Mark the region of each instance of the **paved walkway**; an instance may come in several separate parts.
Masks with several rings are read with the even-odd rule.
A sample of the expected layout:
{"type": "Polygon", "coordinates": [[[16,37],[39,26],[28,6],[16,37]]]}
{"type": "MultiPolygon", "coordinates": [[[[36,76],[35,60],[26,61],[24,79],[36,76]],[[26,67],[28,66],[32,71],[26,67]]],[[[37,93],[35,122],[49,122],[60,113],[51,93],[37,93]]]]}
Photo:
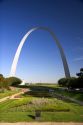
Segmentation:
{"type": "Polygon", "coordinates": [[[70,122],[66,123],[62,122],[20,122],[18,123],[0,123],[0,125],[83,125],[83,123],[74,123],[70,122]]]}
{"type": "Polygon", "coordinates": [[[6,96],[8,97],[5,97],[1,99],[0,98],[0,102],[2,102],[8,99],[9,99],[10,96],[6,96]]]}
{"type": "Polygon", "coordinates": [[[10,96],[5,97],[1,99],[0,98],[0,102],[7,101],[5,100],[12,99],[19,99],[19,95],[23,94],[29,90],[25,89],[22,89],[21,92],[19,92],[10,96]]]}

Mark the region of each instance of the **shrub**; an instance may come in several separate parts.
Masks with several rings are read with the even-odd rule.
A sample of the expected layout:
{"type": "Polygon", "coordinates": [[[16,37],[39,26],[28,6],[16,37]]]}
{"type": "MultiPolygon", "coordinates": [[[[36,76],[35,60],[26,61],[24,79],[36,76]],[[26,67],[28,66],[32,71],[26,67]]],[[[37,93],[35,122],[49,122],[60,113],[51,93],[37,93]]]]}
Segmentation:
{"type": "Polygon", "coordinates": [[[83,88],[83,77],[81,76],[77,78],[73,77],[67,78],[63,78],[58,81],[59,86],[66,87],[74,89],[75,87],[75,89],[78,88],[83,88]]]}
{"type": "Polygon", "coordinates": [[[17,86],[22,82],[19,78],[15,77],[8,77],[10,78],[6,78],[6,83],[7,81],[8,85],[17,86]]]}
{"type": "Polygon", "coordinates": [[[78,79],[77,77],[77,87],[79,88],[83,88],[83,77],[79,77],[78,79]]]}
{"type": "Polygon", "coordinates": [[[58,82],[59,86],[61,86],[66,87],[68,82],[69,78],[61,78],[58,82]]]}
{"type": "Polygon", "coordinates": [[[77,78],[73,77],[72,77],[70,78],[69,79],[67,85],[68,88],[77,88],[77,78]]]}

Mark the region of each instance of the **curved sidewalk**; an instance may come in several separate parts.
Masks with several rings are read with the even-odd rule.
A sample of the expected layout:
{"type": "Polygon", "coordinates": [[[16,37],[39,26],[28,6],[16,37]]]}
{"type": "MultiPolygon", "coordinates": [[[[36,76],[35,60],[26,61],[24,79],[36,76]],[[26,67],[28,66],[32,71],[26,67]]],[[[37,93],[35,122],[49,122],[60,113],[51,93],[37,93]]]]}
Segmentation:
{"type": "Polygon", "coordinates": [[[12,95],[8,96],[5,97],[0,99],[0,102],[7,101],[5,100],[12,99],[20,99],[16,96],[22,95],[20,94],[23,94],[29,90],[25,89],[22,89],[21,92],[16,93],[12,95]]]}

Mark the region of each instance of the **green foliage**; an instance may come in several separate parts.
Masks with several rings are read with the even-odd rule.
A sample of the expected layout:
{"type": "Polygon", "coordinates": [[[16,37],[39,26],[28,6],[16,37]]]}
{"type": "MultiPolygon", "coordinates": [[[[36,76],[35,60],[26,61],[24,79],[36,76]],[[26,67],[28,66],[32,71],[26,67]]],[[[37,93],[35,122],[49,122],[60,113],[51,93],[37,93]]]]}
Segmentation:
{"type": "Polygon", "coordinates": [[[83,101],[83,93],[79,91],[71,91],[70,89],[70,91],[66,89],[65,90],[61,88],[56,88],[55,91],[55,93],[66,97],[70,97],[77,100],[82,101],[83,101]]]}
{"type": "Polygon", "coordinates": [[[4,89],[9,89],[7,90],[11,89],[8,87],[12,85],[13,86],[17,86],[22,82],[19,78],[15,77],[13,77],[5,78],[1,73],[0,76],[0,89],[4,91],[4,89]]]}
{"type": "Polygon", "coordinates": [[[12,111],[10,112],[24,111],[22,112],[26,111],[25,112],[38,110],[45,111],[49,111],[53,112],[58,111],[70,111],[70,110],[69,106],[65,103],[59,100],[55,99],[41,98],[28,98],[30,99],[26,98],[23,98],[19,100],[9,100],[1,103],[0,106],[0,112],[5,112],[12,111]]]}
{"type": "MultiPolygon", "coordinates": [[[[30,96],[28,101],[28,98],[24,99],[16,100],[11,100],[3,102],[0,105],[0,122],[20,122],[27,121],[27,122],[31,121],[35,121],[35,109],[38,109],[38,107],[41,111],[41,121],[51,121],[68,122],[83,122],[83,106],[81,106],[71,103],[66,103],[62,101],[55,99],[56,100],[50,99],[47,100],[52,101],[50,104],[42,105],[40,107],[36,105],[34,106],[33,100],[34,102],[35,98],[30,99],[30,96]],[[67,110],[70,109],[70,111],[67,110]]],[[[37,98],[38,100],[40,99],[38,98],[37,98]]],[[[45,99],[46,101],[46,98],[45,99]]]]}
{"type": "Polygon", "coordinates": [[[2,90],[0,93],[0,99],[5,97],[10,96],[14,94],[20,92],[18,91],[20,90],[16,89],[11,91],[9,90],[4,90],[4,93],[2,90]]]}
{"type": "Polygon", "coordinates": [[[59,86],[61,86],[66,87],[69,80],[69,78],[61,78],[58,82],[59,86]]]}
{"type": "Polygon", "coordinates": [[[83,73],[83,68],[81,68],[80,71],[81,72],[83,73]]]}
{"type": "Polygon", "coordinates": [[[63,78],[58,81],[59,86],[66,87],[74,89],[75,88],[83,88],[83,77],[77,77],[79,78],[71,77],[69,78],[63,78]]]}
{"type": "MultiPolygon", "coordinates": [[[[69,102],[69,103],[65,101],[59,100],[55,98],[39,97],[34,97],[35,92],[39,94],[40,93],[38,92],[43,93],[43,91],[45,96],[45,92],[47,93],[48,88],[52,89],[51,88],[51,87],[47,85],[47,89],[46,90],[46,86],[39,86],[39,90],[37,84],[35,87],[35,85],[32,87],[30,87],[30,90],[34,92],[34,93],[29,96],[28,97],[28,93],[22,95],[20,99],[16,100],[15,99],[11,100],[8,100],[0,103],[0,122],[22,122],[27,121],[27,122],[31,121],[35,121],[35,110],[40,110],[41,112],[41,121],[51,121],[68,122],[83,122],[83,106],[78,105],[74,103],[69,102]],[[44,91],[45,89],[46,91],[44,91]]],[[[67,95],[70,93],[63,91],[61,91],[61,87],[57,88],[54,87],[55,93],[58,92],[58,93],[65,92],[65,95],[67,95]]],[[[73,97],[75,92],[71,92],[71,97],[73,97]]],[[[79,96],[81,95],[77,94],[75,95],[79,96]]],[[[83,96],[83,95],[81,96],[82,98],[83,96]]]]}
{"type": "Polygon", "coordinates": [[[83,68],[80,68],[80,73],[77,73],[75,74],[79,77],[83,77],[83,68]]]}
{"type": "Polygon", "coordinates": [[[79,88],[83,88],[83,76],[82,76],[77,79],[77,81],[78,79],[77,84],[79,88]]]}
{"type": "Polygon", "coordinates": [[[6,77],[5,79],[1,73],[0,76],[0,89],[4,90],[2,89],[6,88],[5,89],[7,88],[8,90],[8,87],[6,83],[6,77]]]}
{"type": "Polygon", "coordinates": [[[2,73],[1,75],[0,73],[0,78],[3,77],[2,73]]]}
{"type": "Polygon", "coordinates": [[[80,73],[76,73],[76,76],[77,74],[78,78],[73,77],[67,78],[62,78],[58,81],[58,85],[63,87],[74,88],[83,88],[83,68],[81,68],[80,71],[80,73]]]}
{"type": "Polygon", "coordinates": [[[10,77],[6,79],[6,82],[9,84],[7,85],[17,86],[22,82],[19,78],[15,77],[10,77]]]}
{"type": "Polygon", "coordinates": [[[70,88],[77,88],[77,78],[73,77],[69,78],[69,79],[67,83],[67,87],[70,88]]]}

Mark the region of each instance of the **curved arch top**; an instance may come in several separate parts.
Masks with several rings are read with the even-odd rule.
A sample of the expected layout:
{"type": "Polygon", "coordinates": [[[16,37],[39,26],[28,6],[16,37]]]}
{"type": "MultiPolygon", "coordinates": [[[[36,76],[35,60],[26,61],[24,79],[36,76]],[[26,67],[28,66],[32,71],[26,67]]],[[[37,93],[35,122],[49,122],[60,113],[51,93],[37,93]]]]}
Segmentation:
{"type": "Polygon", "coordinates": [[[15,76],[17,65],[20,54],[23,46],[26,40],[31,33],[36,30],[40,30],[39,29],[48,31],[50,33],[54,40],[57,45],[58,49],[59,49],[63,64],[65,75],[67,78],[70,77],[69,67],[68,66],[65,54],[64,55],[64,51],[60,43],[55,35],[53,31],[46,27],[36,27],[31,29],[24,35],[24,36],[21,41],[19,45],[15,54],[15,56],[13,60],[12,66],[11,67],[10,76],[15,76]]]}

